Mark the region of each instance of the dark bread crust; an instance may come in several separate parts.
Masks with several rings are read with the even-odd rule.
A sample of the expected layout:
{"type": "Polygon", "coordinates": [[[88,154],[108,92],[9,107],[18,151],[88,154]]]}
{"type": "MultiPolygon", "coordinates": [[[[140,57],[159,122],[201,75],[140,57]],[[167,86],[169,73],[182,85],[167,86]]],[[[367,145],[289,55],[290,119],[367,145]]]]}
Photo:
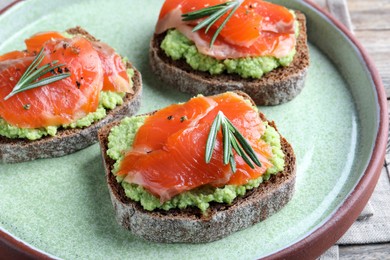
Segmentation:
{"type": "Polygon", "coordinates": [[[75,35],[80,35],[84,37],[88,40],[92,42],[97,42],[101,41],[99,40],[92,35],[84,29],[82,27],[78,26],[76,27],[67,29],[66,31],[68,34],[75,35]]]}
{"type": "MultiPolygon", "coordinates": [[[[127,93],[124,99],[123,105],[117,107],[112,110],[108,110],[106,117],[85,128],[65,129],[60,128],[55,136],[47,136],[37,140],[32,141],[27,139],[13,139],[1,136],[0,137],[0,163],[15,163],[32,160],[40,158],[50,158],[63,156],[77,151],[87,147],[97,142],[97,133],[100,128],[109,123],[122,118],[125,116],[134,115],[138,110],[141,104],[142,84],[141,74],[131,63],[127,62],[126,67],[134,70],[133,83],[133,93],[127,93]]],[[[76,28],[72,28],[73,32],[82,30],[86,33],[82,28],[78,27],[76,28]]]]}
{"type": "Polygon", "coordinates": [[[287,102],[299,94],[304,86],[305,79],[309,65],[309,52],[307,44],[306,25],[306,19],[304,15],[297,10],[296,13],[300,26],[300,33],[297,42],[297,52],[293,60],[292,64],[286,67],[280,67],[266,74],[261,79],[245,79],[236,74],[230,74],[226,73],[218,75],[211,75],[207,72],[193,70],[183,59],[175,61],[168,57],[160,47],[162,41],[166,34],[155,34],[150,43],[149,58],[152,71],[162,80],[174,88],[183,92],[194,94],[212,95],[228,91],[237,90],[244,91],[254,100],[257,105],[275,105],[287,102]]]}
{"type": "MultiPolygon", "coordinates": [[[[178,209],[145,211],[140,204],[126,197],[123,189],[111,172],[114,162],[107,154],[108,135],[112,127],[120,123],[115,122],[99,130],[99,139],[108,187],[118,223],[139,237],[150,241],[168,243],[201,243],[214,241],[222,238],[232,233],[249,227],[267,218],[284,207],[291,198],[294,192],[296,173],[296,158],[292,148],[285,138],[281,137],[282,148],[285,155],[285,167],[283,172],[274,175],[267,181],[261,184],[258,188],[248,191],[244,196],[236,198],[231,205],[220,203],[211,203],[207,216],[201,214],[200,210],[192,207],[182,210],[178,209]]],[[[260,113],[262,120],[266,120],[265,116],[260,113]]],[[[274,122],[268,122],[276,129],[274,122]]],[[[246,94],[241,93],[242,96],[249,98],[246,94]]]]}

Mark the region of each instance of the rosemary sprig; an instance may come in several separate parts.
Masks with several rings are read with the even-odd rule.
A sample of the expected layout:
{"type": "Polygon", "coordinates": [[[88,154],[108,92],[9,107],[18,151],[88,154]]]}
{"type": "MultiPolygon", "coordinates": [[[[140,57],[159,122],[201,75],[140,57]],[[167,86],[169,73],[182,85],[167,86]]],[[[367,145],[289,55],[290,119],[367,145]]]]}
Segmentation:
{"type": "Polygon", "coordinates": [[[233,148],[238,155],[242,157],[245,162],[252,168],[255,168],[254,163],[260,167],[262,166],[256,154],[251,146],[245,138],[230,121],[223,113],[224,112],[219,111],[211,126],[206,145],[205,160],[208,164],[211,160],[213,152],[218,131],[222,128],[223,142],[223,161],[225,165],[229,163],[233,172],[236,172],[236,163],[234,159],[233,148]]]}
{"type": "Polygon", "coordinates": [[[196,20],[201,18],[208,17],[202,21],[196,26],[194,27],[192,31],[195,32],[205,27],[206,27],[205,33],[207,33],[213,24],[218,20],[224,15],[230,11],[228,10],[232,10],[218,28],[214,34],[210,43],[210,48],[212,47],[216,39],[223,28],[233,15],[239,7],[241,5],[241,1],[236,0],[234,1],[230,1],[220,4],[208,7],[203,8],[195,11],[182,14],[182,21],[189,21],[196,20]]]}
{"type": "Polygon", "coordinates": [[[66,65],[64,64],[57,64],[58,60],[53,61],[38,68],[44,58],[43,47],[30,65],[21,77],[18,82],[12,90],[4,99],[4,101],[16,94],[24,91],[46,85],[63,79],[72,75],[69,73],[63,73],[40,79],[39,78],[51,71],[53,71],[58,68],[66,65]]]}

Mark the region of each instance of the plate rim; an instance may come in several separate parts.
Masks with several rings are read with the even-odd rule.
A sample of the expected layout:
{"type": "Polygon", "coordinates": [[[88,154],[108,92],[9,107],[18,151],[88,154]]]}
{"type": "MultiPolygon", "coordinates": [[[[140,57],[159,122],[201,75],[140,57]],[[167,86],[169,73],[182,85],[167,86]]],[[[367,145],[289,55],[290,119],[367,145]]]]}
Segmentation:
{"type": "MultiPolygon", "coordinates": [[[[347,37],[356,48],[364,63],[372,79],[378,102],[379,120],[377,136],[371,158],[366,169],[358,183],[348,197],[334,213],[320,226],[312,232],[303,238],[285,248],[264,257],[264,259],[280,259],[284,258],[295,259],[317,258],[319,256],[336,242],[349,228],[357,218],[367,203],[378,181],[382,169],[385,156],[389,125],[388,116],[387,98],[381,77],[374,63],[363,46],[358,40],[341,22],[337,20],[329,13],[311,0],[302,0],[316,12],[321,14],[347,37]]],[[[55,259],[57,258],[32,246],[15,237],[11,234],[0,228],[0,251],[5,257],[15,259],[29,258],[50,259],[55,259]]],[[[0,10],[0,15],[7,11],[13,6],[26,0],[15,0],[0,10]]]]}
{"type": "Polygon", "coordinates": [[[311,0],[303,0],[303,2],[309,5],[315,11],[323,15],[338,29],[347,37],[355,47],[369,73],[372,79],[375,91],[377,96],[379,115],[378,131],[371,157],[366,169],[358,183],[346,199],[336,211],[333,215],[314,231],[302,239],[277,252],[268,255],[263,259],[280,259],[284,258],[295,259],[317,258],[324,252],[340,239],[342,235],[346,232],[358,217],[364,208],[372,194],[377,183],[383,166],[385,156],[389,126],[387,99],[384,86],[380,75],[371,57],[356,37],[346,26],[336,19],[329,13],[311,0]]]}

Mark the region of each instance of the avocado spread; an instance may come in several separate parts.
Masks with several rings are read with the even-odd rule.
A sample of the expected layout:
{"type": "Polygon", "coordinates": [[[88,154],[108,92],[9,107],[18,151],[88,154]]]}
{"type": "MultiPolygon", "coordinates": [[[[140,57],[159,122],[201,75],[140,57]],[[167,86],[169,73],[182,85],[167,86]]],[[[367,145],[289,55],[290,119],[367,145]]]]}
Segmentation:
{"type": "MultiPolygon", "coordinates": [[[[287,56],[281,58],[277,58],[269,56],[253,57],[247,57],[235,59],[229,59],[221,60],[199,53],[195,44],[181,33],[175,29],[171,29],[167,33],[160,46],[168,56],[175,60],[183,59],[190,65],[192,69],[201,71],[208,72],[212,75],[221,74],[225,72],[230,74],[234,73],[239,75],[244,78],[253,78],[257,79],[262,77],[265,74],[280,66],[288,66],[293,60],[296,51],[295,47],[287,56]]],[[[295,30],[296,38],[299,34],[299,25],[297,21],[295,21],[295,30]]],[[[294,16],[296,15],[291,11],[294,16]]]]}
{"type": "MultiPolygon", "coordinates": [[[[257,179],[250,180],[247,184],[239,186],[237,185],[226,185],[220,188],[207,187],[203,187],[184,192],[161,204],[159,198],[153,195],[139,185],[127,183],[121,178],[117,176],[117,181],[121,183],[127,197],[131,198],[132,200],[140,202],[144,209],[151,211],[157,208],[167,210],[174,208],[182,209],[190,206],[199,208],[204,214],[208,208],[210,202],[226,203],[230,203],[238,196],[244,195],[246,191],[258,187],[264,181],[268,180],[272,174],[282,171],[284,167],[284,155],[281,148],[280,137],[276,130],[266,122],[264,122],[266,126],[265,134],[260,138],[272,146],[273,157],[270,161],[274,166],[268,169],[266,173],[257,179]]],[[[120,125],[113,127],[108,138],[108,156],[116,161],[113,170],[114,175],[118,171],[120,163],[124,156],[126,150],[132,146],[134,138],[138,129],[142,126],[147,116],[136,116],[138,117],[126,118],[121,121],[120,125]]]]}
{"type": "MultiPolygon", "coordinates": [[[[99,104],[97,110],[76,121],[66,125],[58,126],[50,126],[42,128],[20,128],[7,123],[4,119],[0,118],[0,135],[9,138],[25,138],[31,140],[36,140],[48,135],[51,136],[55,136],[59,128],[81,128],[89,126],[93,123],[105,117],[107,113],[107,109],[113,109],[117,106],[123,104],[123,98],[125,95],[125,93],[120,93],[108,91],[103,91],[100,93],[99,104]]],[[[131,86],[132,84],[131,78],[132,78],[135,72],[131,69],[128,69],[127,71],[130,81],[131,86]]]]}

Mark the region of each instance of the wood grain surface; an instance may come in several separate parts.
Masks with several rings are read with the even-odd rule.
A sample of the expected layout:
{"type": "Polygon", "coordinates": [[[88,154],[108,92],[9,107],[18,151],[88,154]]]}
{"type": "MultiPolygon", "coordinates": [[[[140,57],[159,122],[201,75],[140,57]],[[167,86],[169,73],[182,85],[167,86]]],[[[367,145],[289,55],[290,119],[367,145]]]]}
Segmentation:
{"type": "Polygon", "coordinates": [[[389,64],[390,58],[390,0],[348,0],[348,6],[354,29],[356,36],[364,46],[373,59],[378,69],[383,81],[386,91],[389,100],[390,94],[390,68],[389,64]]]}

